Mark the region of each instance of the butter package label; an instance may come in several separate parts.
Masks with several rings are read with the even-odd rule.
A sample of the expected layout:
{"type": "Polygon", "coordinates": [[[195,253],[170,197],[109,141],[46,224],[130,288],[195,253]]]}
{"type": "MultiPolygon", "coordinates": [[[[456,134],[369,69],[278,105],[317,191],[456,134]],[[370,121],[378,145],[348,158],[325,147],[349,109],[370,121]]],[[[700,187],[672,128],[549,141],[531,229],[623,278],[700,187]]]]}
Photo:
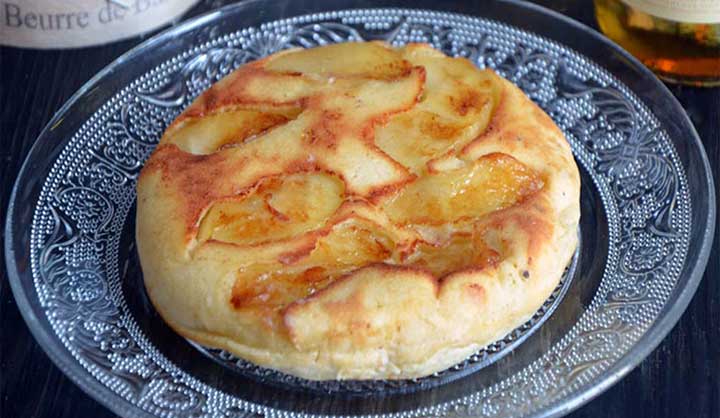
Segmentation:
{"type": "Polygon", "coordinates": [[[82,47],[102,44],[130,37],[153,30],[166,24],[179,17],[199,0],[0,0],[0,44],[19,47],[49,49],[82,47]]]}

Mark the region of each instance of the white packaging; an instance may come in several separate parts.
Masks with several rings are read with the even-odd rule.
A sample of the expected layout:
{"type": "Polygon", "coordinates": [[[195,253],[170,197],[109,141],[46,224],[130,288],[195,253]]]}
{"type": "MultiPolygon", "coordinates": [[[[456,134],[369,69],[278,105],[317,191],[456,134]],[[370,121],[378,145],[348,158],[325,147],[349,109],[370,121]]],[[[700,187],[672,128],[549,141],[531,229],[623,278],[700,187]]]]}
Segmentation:
{"type": "Polygon", "coordinates": [[[102,44],[134,36],[160,27],[179,17],[199,0],[0,0],[0,44],[19,47],[38,48],[71,48],[102,44]]]}

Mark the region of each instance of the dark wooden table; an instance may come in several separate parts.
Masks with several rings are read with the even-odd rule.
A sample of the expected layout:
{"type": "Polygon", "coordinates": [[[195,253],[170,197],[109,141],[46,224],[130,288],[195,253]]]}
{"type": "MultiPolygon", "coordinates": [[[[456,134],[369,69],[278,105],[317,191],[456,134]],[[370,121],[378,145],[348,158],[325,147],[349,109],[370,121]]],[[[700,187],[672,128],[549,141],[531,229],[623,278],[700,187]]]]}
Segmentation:
{"type": "MultiPolygon", "coordinates": [[[[571,417],[720,417],[720,266],[719,241],[715,240],[704,278],[692,302],[676,326],[659,347],[632,372],[619,383],[597,398],[573,413],[571,417]]],[[[94,74],[121,54],[142,40],[138,38],[106,46],[65,51],[40,51],[0,48],[0,208],[4,220],[11,188],[21,165],[36,137],[58,108],[94,74]]],[[[9,287],[2,257],[0,288],[0,417],[40,418],[113,417],[112,413],[85,394],[56,368],[31,336],[16,306],[9,287]]],[[[674,86],[670,89],[684,106],[700,134],[717,178],[717,167],[720,163],[720,89],[703,89],[674,86]]],[[[557,1],[539,0],[542,4],[568,15],[590,26],[596,26],[591,1],[557,1]]],[[[227,2],[220,0],[204,0],[187,15],[192,16],[227,2]]]]}

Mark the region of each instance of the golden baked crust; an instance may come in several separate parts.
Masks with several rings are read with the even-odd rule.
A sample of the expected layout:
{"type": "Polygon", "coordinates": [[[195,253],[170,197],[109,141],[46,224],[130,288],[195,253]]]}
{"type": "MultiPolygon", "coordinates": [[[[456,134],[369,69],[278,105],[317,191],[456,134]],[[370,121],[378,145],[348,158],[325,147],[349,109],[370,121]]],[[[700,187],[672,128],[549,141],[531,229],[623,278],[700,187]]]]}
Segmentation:
{"type": "Polygon", "coordinates": [[[552,292],[576,247],[579,216],[579,174],[565,138],[549,117],[509,82],[460,58],[449,58],[421,43],[395,49],[381,43],[354,43],[282,52],[244,66],[208,89],[172,123],[142,171],[138,184],[137,241],[148,295],[164,319],[180,334],[209,346],[222,348],[258,364],[310,379],[355,379],[420,377],[448,367],[527,320],[552,292]]]}

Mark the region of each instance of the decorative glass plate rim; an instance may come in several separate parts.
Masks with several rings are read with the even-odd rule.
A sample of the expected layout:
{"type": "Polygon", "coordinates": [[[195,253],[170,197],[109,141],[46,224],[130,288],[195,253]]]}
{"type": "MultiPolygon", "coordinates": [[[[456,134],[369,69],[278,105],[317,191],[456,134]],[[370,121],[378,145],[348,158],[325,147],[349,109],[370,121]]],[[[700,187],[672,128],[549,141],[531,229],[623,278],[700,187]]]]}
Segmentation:
{"type": "MultiPolygon", "coordinates": [[[[666,87],[636,60],[611,42],[591,29],[567,17],[533,4],[505,0],[501,2],[539,12],[553,19],[557,19],[610,46],[620,54],[646,78],[650,79],[671,101],[670,105],[680,110],[679,114],[692,139],[692,143],[699,151],[703,166],[701,171],[705,172],[704,184],[708,198],[707,217],[701,245],[686,284],[673,301],[669,300],[657,320],[629,350],[612,366],[592,382],[588,383],[589,389],[580,391],[561,405],[552,405],[541,415],[554,416],[568,412],[598,395],[637,365],[665,336],[685,309],[696,289],[708,258],[713,236],[715,217],[714,189],[708,160],[703,147],[691,123],[679,104],[666,87]]],[[[20,271],[16,262],[12,221],[16,213],[15,206],[19,190],[30,173],[31,157],[37,153],[40,141],[36,141],[22,166],[11,195],[6,224],[5,253],[11,287],[24,318],[34,336],[52,360],[88,394],[100,400],[118,414],[131,414],[135,416],[151,416],[145,412],[123,400],[107,388],[96,384],[96,380],[65,351],[58,352],[56,348],[65,349],[62,345],[55,347],[54,337],[43,327],[33,311],[28,298],[21,286],[20,271]]],[[[66,111],[112,71],[116,64],[133,59],[146,50],[175,35],[185,32],[228,9],[245,6],[252,1],[228,6],[205,14],[166,31],[146,41],[124,54],[93,77],[64,104],[42,131],[38,138],[44,138],[66,111]]],[[[454,12],[441,10],[437,12],[454,12]]]]}

